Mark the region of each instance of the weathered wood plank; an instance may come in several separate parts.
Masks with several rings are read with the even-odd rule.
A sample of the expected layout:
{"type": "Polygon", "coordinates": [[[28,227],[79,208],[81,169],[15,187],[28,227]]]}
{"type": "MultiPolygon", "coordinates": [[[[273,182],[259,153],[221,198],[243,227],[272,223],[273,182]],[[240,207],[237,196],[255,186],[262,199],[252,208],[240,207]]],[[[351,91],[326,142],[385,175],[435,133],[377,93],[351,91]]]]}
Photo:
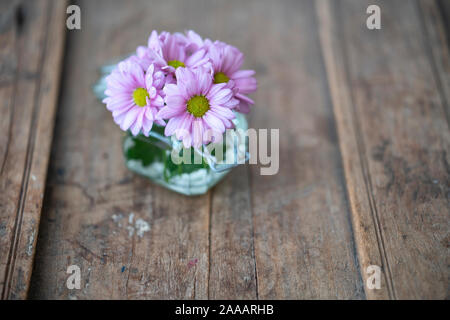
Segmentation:
{"type": "MultiPolygon", "coordinates": [[[[420,0],[418,10],[419,18],[423,24],[422,27],[426,33],[424,37],[425,44],[433,74],[435,75],[437,89],[441,96],[445,114],[449,123],[450,119],[450,112],[449,108],[450,98],[450,56],[448,39],[450,39],[450,28],[446,27],[443,20],[450,12],[450,5],[447,1],[445,12],[440,12],[440,9],[436,1],[432,0],[420,0]]],[[[450,23],[448,20],[446,24],[450,23]]]]}
{"type": "Polygon", "coordinates": [[[205,299],[208,295],[208,235],[210,200],[209,195],[190,198],[168,191],[128,171],[123,162],[121,139],[123,133],[113,122],[110,114],[94,96],[91,87],[99,77],[98,68],[109,61],[132,52],[136,46],[145,43],[151,29],[183,30],[193,15],[167,19],[176,7],[175,2],[135,2],[131,5],[122,1],[80,1],[82,16],[82,31],[69,32],[67,52],[60,107],[57,117],[48,184],[37,253],[31,294],[31,298],[74,299],[178,299],[205,299]],[[78,265],[81,270],[81,290],[69,290],[66,286],[66,268],[71,265],[78,265]]]}
{"type": "Polygon", "coordinates": [[[251,196],[254,224],[254,237],[259,299],[316,299],[320,298],[357,299],[365,298],[353,240],[349,209],[346,198],[339,152],[319,40],[315,16],[314,1],[268,2],[263,6],[256,0],[247,12],[249,38],[251,42],[247,52],[255,61],[259,77],[259,89],[256,95],[257,103],[251,118],[251,126],[258,128],[280,128],[280,170],[276,176],[262,176],[258,167],[251,167],[251,196]],[[261,19],[269,12],[270,18],[261,19]]]}
{"type": "Polygon", "coordinates": [[[52,136],[54,117],[59,87],[60,64],[62,60],[65,31],[65,1],[21,1],[9,2],[5,1],[1,3],[0,32],[0,96],[2,117],[0,123],[1,137],[0,150],[1,160],[0,193],[0,290],[2,299],[22,299],[27,296],[38,230],[52,136]]]}
{"type": "MultiPolygon", "coordinates": [[[[449,240],[448,236],[449,226],[448,194],[449,178],[449,151],[450,136],[446,114],[446,101],[445,90],[441,90],[439,83],[448,76],[445,67],[437,70],[433,66],[443,66],[444,62],[437,62],[435,57],[440,57],[446,44],[433,35],[439,30],[430,30],[437,25],[427,21],[421,24],[420,7],[417,1],[319,1],[318,12],[321,28],[321,37],[335,113],[349,196],[352,209],[354,227],[361,267],[363,271],[370,265],[382,266],[383,280],[381,290],[366,290],[367,298],[397,298],[401,299],[424,298],[448,298],[448,268],[447,264],[449,240]],[[372,31],[365,28],[365,10],[370,3],[380,5],[382,13],[382,30],[372,31]],[[442,79],[436,72],[443,74],[442,79]]],[[[364,272],[363,276],[366,281],[368,275],[364,272]]]]}
{"type": "MultiPolygon", "coordinates": [[[[368,280],[365,271],[369,265],[383,266],[382,258],[377,245],[377,236],[375,228],[370,228],[372,219],[370,215],[370,205],[367,199],[361,161],[359,157],[348,158],[349,155],[358,154],[357,133],[354,125],[353,112],[349,107],[351,103],[351,92],[346,77],[346,68],[344,52],[341,47],[340,27],[334,17],[338,4],[326,1],[318,1],[316,5],[318,16],[323,53],[328,75],[330,92],[333,102],[341,152],[344,158],[343,165],[351,208],[353,213],[352,218],[360,264],[364,281],[368,280]],[[359,215],[360,211],[364,216],[359,215]]],[[[389,297],[384,272],[381,281],[381,289],[365,291],[367,298],[376,298],[385,299],[389,297]]]]}
{"type": "Polygon", "coordinates": [[[356,259],[333,125],[331,106],[327,94],[325,73],[321,61],[312,2],[286,1],[276,5],[269,1],[226,1],[188,3],[184,1],[134,2],[132,7],[123,2],[81,1],[84,31],[70,33],[61,107],[57,119],[55,139],[31,296],[35,298],[268,298],[326,297],[359,298],[364,296],[356,259]],[[89,87],[97,78],[96,69],[107,60],[127,53],[146,38],[151,29],[181,30],[192,27],[203,35],[229,42],[241,48],[249,57],[247,67],[257,69],[261,88],[256,96],[257,103],[252,120],[254,127],[281,128],[282,169],[276,177],[261,177],[258,168],[252,168],[249,181],[247,168],[238,168],[209,195],[193,198],[180,196],[153,185],[126,171],[121,158],[120,131],[110,120],[108,112],[94,99],[89,87]],[[65,287],[66,267],[72,264],[80,265],[82,272],[82,290],[70,291],[65,287]],[[147,221],[151,229],[140,236],[128,234],[134,225],[129,220],[139,218],[147,221]],[[267,11],[275,18],[261,20],[267,11]],[[85,47],[90,47],[88,60],[85,47]]]}
{"type": "Polygon", "coordinates": [[[234,170],[229,177],[215,188],[212,194],[210,247],[209,299],[257,299],[255,262],[253,240],[253,227],[251,205],[249,194],[249,176],[247,167],[239,167],[234,170]]]}

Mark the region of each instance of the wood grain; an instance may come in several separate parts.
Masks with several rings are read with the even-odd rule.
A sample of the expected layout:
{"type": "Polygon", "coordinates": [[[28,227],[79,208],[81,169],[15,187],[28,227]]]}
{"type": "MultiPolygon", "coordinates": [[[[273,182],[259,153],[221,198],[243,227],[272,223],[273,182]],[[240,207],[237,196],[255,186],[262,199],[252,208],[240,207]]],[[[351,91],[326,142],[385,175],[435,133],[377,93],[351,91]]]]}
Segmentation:
{"type": "Polygon", "coordinates": [[[282,4],[272,2],[260,7],[260,1],[253,3],[249,31],[253,40],[248,50],[248,56],[256,58],[265,69],[259,73],[259,89],[256,95],[258,103],[252,112],[251,125],[257,128],[280,128],[280,170],[275,176],[262,176],[258,167],[251,167],[251,198],[254,217],[254,239],[259,299],[362,299],[364,294],[353,240],[349,209],[346,198],[339,152],[336,139],[332,108],[327,86],[315,16],[314,1],[287,1],[282,4]],[[270,12],[270,19],[264,19],[264,23],[257,23],[266,12],[270,12]],[[263,35],[264,40],[258,39],[256,35],[263,35]]]}
{"type": "MultiPolygon", "coordinates": [[[[57,117],[47,193],[43,213],[43,220],[31,297],[59,299],[136,299],[151,298],[156,299],[207,298],[208,252],[209,195],[191,198],[175,194],[129,172],[124,165],[121,142],[123,134],[111,119],[111,115],[93,95],[91,87],[98,79],[100,66],[117,57],[127,54],[148,37],[148,32],[157,26],[172,29],[177,26],[165,24],[167,14],[151,10],[151,3],[141,2],[131,6],[124,2],[96,1],[80,1],[82,14],[82,31],[69,32],[66,60],[61,97],[61,104],[57,117]],[[70,291],[66,286],[66,268],[72,264],[81,267],[82,289],[70,291]],[[148,230],[139,226],[148,225],[148,230]]],[[[171,10],[170,4],[160,9],[171,10]]]]}
{"type": "Polygon", "coordinates": [[[50,1],[16,1],[12,2],[2,1],[0,5],[2,7],[0,19],[0,89],[1,113],[0,128],[1,132],[0,153],[1,161],[0,192],[0,290],[2,299],[23,299],[27,295],[36,243],[52,136],[56,101],[59,87],[60,64],[62,59],[65,31],[64,21],[65,13],[65,1],[54,2],[50,1]]]}
{"type": "Polygon", "coordinates": [[[248,167],[239,167],[224,181],[215,188],[211,195],[212,199],[210,230],[210,254],[209,299],[257,299],[257,290],[253,236],[253,229],[251,203],[249,196],[249,182],[248,167]]]}
{"type": "Polygon", "coordinates": [[[31,298],[81,299],[210,298],[364,298],[356,257],[331,107],[315,24],[313,2],[284,1],[276,5],[269,1],[198,1],[193,2],[177,1],[134,1],[132,7],[122,1],[79,1],[83,16],[82,32],[69,32],[60,107],[57,117],[49,177],[31,293],[31,298]],[[251,122],[257,128],[281,128],[281,169],[277,176],[260,177],[258,168],[241,167],[235,170],[211,192],[204,196],[189,198],[167,191],[129,172],[123,164],[120,141],[122,133],[111,120],[110,115],[92,94],[90,87],[98,77],[97,68],[107,61],[128,53],[144,41],[152,29],[177,31],[192,28],[204,36],[225,41],[239,47],[247,55],[246,68],[256,69],[260,85],[251,122]],[[70,291],[65,286],[67,266],[79,264],[82,274],[82,289],[70,291]],[[132,229],[136,217],[146,221],[151,228],[140,237],[132,229]],[[269,13],[271,19],[260,19],[269,13]]]}
{"type": "MultiPolygon", "coordinates": [[[[69,32],[57,118],[30,297],[50,299],[321,299],[387,299],[448,298],[449,195],[449,103],[450,77],[448,40],[442,2],[428,0],[396,1],[319,0],[179,1],[98,1],[78,1],[82,11],[82,30],[69,32]],[[259,87],[250,119],[250,128],[280,128],[280,170],[275,176],[261,176],[259,166],[241,166],[206,195],[188,198],[166,190],[126,170],[122,159],[121,132],[106,109],[92,94],[91,86],[97,81],[99,67],[145,43],[152,29],[174,31],[193,29],[203,36],[228,42],[240,48],[246,56],[245,68],[256,69],[259,87]],[[365,27],[367,5],[378,4],[382,11],[382,30],[370,31],[365,27]],[[381,290],[370,290],[364,285],[369,276],[365,269],[372,264],[382,267],[381,290]],[[67,267],[74,264],[81,268],[82,289],[70,290],[66,287],[67,267]]],[[[51,69],[32,48],[50,41],[60,42],[57,31],[43,36],[44,17],[23,21],[37,24],[30,30],[3,22],[18,17],[7,2],[0,2],[4,14],[0,20],[0,53],[3,63],[0,75],[0,95],[3,111],[0,126],[12,134],[0,137],[1,154],[7,155],[2,172],[2,218],[0,226],[0,257],[11,256],[12,260],[0,265],[7,274],[8,297],[24,297],[27,280],[31,259],[19,255],[35,243],[40,204],[22,185],[33,186],[32,173],[36,176],[42,194],[49,137],[52,122],[43,116],[44,104],[51,116],[56,71],[48,73],[48,98],[27,70],[51,69]],[[4,215],[8,212],[32,212],[34,220],[27,220],[27,215],[4,215]],[[22,133],[34,142],[23,144],[22,133]]]]}
{"type": "MultiPolygon", "coordinates": [[[[446,44],[439,35],[441,23],[429,19],[439,19],[431,2],[425,1],[423,17],[418,1],[319,1],[317,8],[321,29],[321,37],[335,113],[360,262],[363,272],[370,264],[382,267],[383,280],[381,290],[366,290],[367,298],[432,299],[448,298],[448,270],[449,224],[448,196],[449,178],[449,142],[447,92],[448,69],[446,65],[448,60],[446,44]],[[365,28],[365,16],[361,16],[369,4],[378,4],[382,10],[382,30],[372,31],[365,28]]],[[[362,272],[365,281],[368,273],[362,272]]]]}

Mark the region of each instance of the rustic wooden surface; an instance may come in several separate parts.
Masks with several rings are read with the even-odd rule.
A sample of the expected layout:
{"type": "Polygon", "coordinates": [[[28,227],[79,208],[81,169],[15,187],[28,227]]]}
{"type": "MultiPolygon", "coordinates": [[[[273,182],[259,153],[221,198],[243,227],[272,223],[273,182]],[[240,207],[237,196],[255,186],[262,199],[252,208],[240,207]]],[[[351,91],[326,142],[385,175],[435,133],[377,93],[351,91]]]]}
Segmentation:
{"type": "MultiPolygon", "coordinates": [[[[0,28],[2,66],[16,65],[3,61],[21,59],[9,74],[2,68],[0,94],[5,115],[14,120],[13,143],[2,134],[1,152],[11,158],[1,177],[0,270],[5,276],[2,298],[24,298],[27,292],[40,214],[41,220],[29,298],[53,299],[229,299],[319,299],[383,299],[448,298],[449,218],[449,135],[450,68],[448,46],[447,4],[430,0],[386,1],[373,0],[237,1],[84,1],[77,2],[82,11],[82,30],[68,31],[61,87],[43,206],[31,187],[39,181],[38,192],[43,193],[59,68],[50,68],[45,61],[59,61],[62,45],[48,49],[39,74],[21,79],[19,70],[35,70],[43,51],[29,48],[45,47],[46,21],[51,21],[53,42],[62,44],[64,7],[59,1],[33,2],[39,17],[40,6],[52,4],[47,16],[24,22],[37,24],[33,29],[10,31],[19,27],[2,18],[0,28]],[[98,77],[98,67],[144,43],[151,29],[177,31],[191,28],[209,38],[220,39],[241,48],[247,58],[245,66],[256,70],[260,89],[253,96],[257,102],[249,118],[253,128],[280,128],[280,172],[274,176],[261,176],[259,166],[238,167],[206,195],[189,198],[170,192],[128,171],[124,166],[120,141],[123,134],[111,119],[110,114],[94,96],[91,89],[98,77]],[[365,27],[367,5],[378,4],[382,11],[382,30],[370,31],[365,27]],[[74,264],[81,268],[82,289],[70,290],[66,287],[67,267],[74,264]],[[381,290],[367,289],[368,265],[380,265],[382,272],[381,290]],[[30,58],[22,58],[15,50],[19,45],[29,49],[30,58]],[[48,92],[42,93],[44,86],[35,82],[48,80],[48,92]],[[15,99],[14,118],[8,106],[15,99]],[[41,107],[32,112],[36,100],[41,107]],[[41,116],[45,106],[49,117],[41,116]],[[23,89],[13,89],[16,81],[23,89]],[[55,13],[58,18],[45,21],[55,13]],[[19,139],[19,134],[31,138],[19,139]]],[[[6,133],[9,122],[2,116],[0,126],[6,133]]],[[[0,2],[3,13],[9,2],[0,2]]]]}
{"type": "Polygon", "coordinates": [[[66,6],[64,1],[0,1],[0,182],[0,295],[2,299],[26,298],[30,279],[44,193],[47,168],[50,151],[57,97],[59,90],[60,65],[62,60],[65,31],[64,24],[66,6]]]}
{"type": "MultiPolygon", "coordinates": [[[[318,10],[322,25],[321,32],[339,136],[351,207],[356,240],[362,269],[374,264],[382,266],[384,277],[381,290],[366,290],[367,297],[401,299],[430,297],[445,298],[448,293],[448,266],[447,262],[449,242],[449,158],[450,136],[448,128],[448,77],[450,73],[449,56],[445,42],[440,42],[443,30],[435,13],[435,3],[431,1],[382,1],[378,3],[383,9],[383,28],[389,32],[375,32],[359,27],[365,20],[351,19],[368,6],[365,2],[342,1],[338,2],[321,2],[318,10]]],[[[363,279],[368,276],[363,271],[363,279]]]]}

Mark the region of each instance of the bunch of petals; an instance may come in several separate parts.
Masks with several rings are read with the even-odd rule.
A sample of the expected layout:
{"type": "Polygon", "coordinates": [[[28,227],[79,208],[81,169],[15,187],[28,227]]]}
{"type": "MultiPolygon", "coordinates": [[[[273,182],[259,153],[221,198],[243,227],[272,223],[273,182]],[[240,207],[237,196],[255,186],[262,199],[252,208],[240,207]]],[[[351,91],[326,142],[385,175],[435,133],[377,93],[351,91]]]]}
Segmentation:
{"type": "Polygon", "coordinates": [[[141,133],[148,137],[154,123],[165,127],[165,136],[175,136],[178,140],[182,140],[185,147],[198,147],[213,141],[220,141],[225,130],[234,127],[232,120],[236,117],[233,111],[247,113],[255,102],[246,95],[256,90],[257,84],[252,70],[240,70],[245,56],[236,48],[222,42],[203,39],[193,31],[189,31],[184,34],[163,32],[159,34],[154,30],[150,36],[146,47],[137,47],[136,54],[119,63],[113,72],[106,78],[107,86],[105,93],[106,97],[103,101],[112,113],[115,122],[125,131],[129,130],[135,136],[141,133]]]}

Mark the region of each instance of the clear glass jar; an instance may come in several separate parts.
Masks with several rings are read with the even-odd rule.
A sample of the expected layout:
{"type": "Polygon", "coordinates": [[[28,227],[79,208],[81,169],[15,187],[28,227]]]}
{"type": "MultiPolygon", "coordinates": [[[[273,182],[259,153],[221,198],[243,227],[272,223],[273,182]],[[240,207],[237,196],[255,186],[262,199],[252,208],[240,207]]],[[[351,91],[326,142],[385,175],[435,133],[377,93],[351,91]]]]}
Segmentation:
{"type": "MultiPolygon", "coordinates": [[[[196,195],[205,193],[216,184],[234,167],[248,160],[245,137],[240,137],[236,135],[229,135],[226,142],[220,146],[223,150],[223,156],[219,160],[206,149],[215,147],[211,145],[200,149],[192,148],[187,149],[183,147],[182,143],[173,138],[163,136],[164,127],[154,125],[149,137],[143,135],[133,136],[129,133],[125,136],[123,143],[123,151],[127,168],[132,171],[146,177],[160,185],[177,192],[187,195],[196,195]],[[180,162],[187,151],[189,163],[180,162]],[[178,156],[174,161],[172,157],[173,152],[178,156]]],[[[236,113],[236,118],[234,122],[237,128],[247,131],[247,122],[244,116],[236,113]]]]}

